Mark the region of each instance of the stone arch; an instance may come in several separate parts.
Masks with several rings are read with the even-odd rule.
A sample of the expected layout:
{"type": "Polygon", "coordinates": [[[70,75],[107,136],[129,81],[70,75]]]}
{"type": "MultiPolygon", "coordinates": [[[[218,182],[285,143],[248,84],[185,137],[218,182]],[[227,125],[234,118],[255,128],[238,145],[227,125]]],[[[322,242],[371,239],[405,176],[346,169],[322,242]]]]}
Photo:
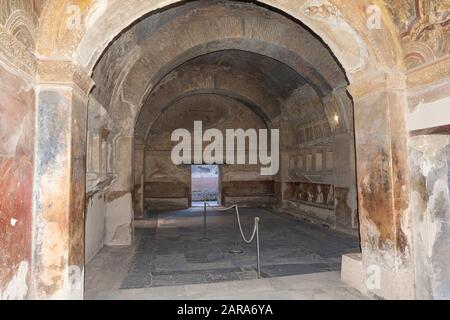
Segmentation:
{"type": "Polygon", "coordinates": [[[145,134],[145,140],[147,140],[150,130],[153,125],[161,116],[165,112],[178,102],[184,99],[197,96],[204,95],[212,95],[229,99],[239,102],[247,107],[261,119],[265,124],[267,128],[271,128],[271,120],[267,114],[257,105],[251,100],[246,97],[234,93],[234,92],[217,89],[205,89],[203,90],[196,90],[185,92],[170,101],[165,105],[163,105],[161,109],[155,116],[154,120],[149,124],[145,134]]]}
{"type": "Polygon", "coordinates": [[[155,34],[150,34],[146,29],[152,29],[159,20],[164,20],[162,15],[152,21],[138,24],[134,33],[130,31],[114,43],[111,51],[120,53],[105,58],[97,68],[99,73],[107,72],[106,83],[94,76],[100,89],[96,92],[100,98],[107,97],[103,103],[119,110],[121,116],[128,116],[121,111],[128,108],[132,114],[138,116],[140,108],[156,84],[170,72],[178,66],[198,56],[222,50],[241,50],[263,55],[282,62],[306,78],[321,96],[329,95],[333,88],[347,85],[347,81],[335,59],[323,45],[306,30],[295,23],[278,14],[270,13],[263,9],[247,8],[250,15],[243,20],[239,17],[240,12],[223,4],[223,2],[208,5],[213,9],[186,14],[190,20],[181,15],[174,18],[174,20],[161,25],[155,34]],[[216,9],[226,14],[227,18],[218,19],[213,16],[216,9]],[[273,28],[268,27],[267,18],[273,19],[277,22],[273,28]],[[118,64],[118,70],[110,71],[109,63],[118,64]],[[127,55],[121,56],[125,46],[130,49],[127,55]],[[287,37],[286,34],[298,34],[298,37],[287,37]],[[199,33],[195,30],[210,30],[211,31],[199,33]]]}
{"type": "MultiPolygon", "coordinates": [[[[69,0],[49,0],[46,5],[42,17],[43,22],[40,29],[40,35],[37,45],[37,51],[39,55],[49,58],[64,57],[68,59],[72,58],[90,73],[101,55],[111,42],[125,29],[144,16],[181,3],[177,0],[142,1],[137,4],[131,0],[117,1],[110,3],[106,0],[75,1],[69,0]],[[86,29],[85,23],[76,31],[68,30],[66,24],[68,16],[67,7],[74,4],[79,6],[82,17],[81,21],[85,21],[93,7],[100,11],[95,20],[90,20],[90,28],[86,29]],[[128,7],[127,11],[123,12],[120,7],[128,7]]],[[[375,3],[381,8],[383,28],[375,33],[367,28],[367,21],[366,10],[373,2],[366,0],[352,3],[330,0],[289,2],[276,0],[264,0],[256,2],[285,13],[303,23],[327,43],[351,78],[357,77],[359,61],[347,55],[346,51],[358,48],[362,44],[367,46],[367,63],[373,70],[380,69],[385,70],[402,67],[402,56],[400,43],[395,31],[393,23],[384,5],[380,0],[375,3]],[[339,43],[336,38],[340,38],[343,42],[339,43]],[[345,46],[347,50],[341,48],[345,46]]]]}
{"type": "Polygon", "coordinates": [[[155,35],[145,39],[141,45],[141,50],[146,53],[133,64],[123,85],[125,98],[135,104],[141,103],[143,99],[126,96],[130,88],[138,88],[135,92],[147,92],[159,78],[151,76],[159,71],[169,71],[175,67],[197,56],[220,50],[235,49],[253,52],[280,60],[309,79],[315,86],[327,92],[327,86],[334,87],[346,81],[340,77],[341,71],[329,52],[305,30],[292,23],[282,22],[283,18],[277,15],[263,16],[266,12],[259,9],[253,9],[242,23],[239,10],[221,4],[208,10],[193,13],[187,17],[180,17],[161,27],[155,35]],[[131,81],[143,70],[147,70],[146,76],[150,79],[146,82],[131,81]],[[283,35],[292,33],[304,37],[307,46],[295,37],[289,38],[283,35]],[[272,28],[267,22],[269,17],[275,19],[276,24],[272,28]],[[220,14],[226,14],[226,17],[214,17],[215,9],[220,14]],[[156,51],[156,43],[164,43],[156,51]],[[201,34],[195,30],[204,30],[201,34]],[[315,55],[311,55],[313,51],[317,51],[315,55]]]}
{"type": "Polygon", "coordinates": [[[213,66],[200,69],[190,68],[184,71],[172,80],[165,80],[162,84],[158,85],[142,108],[136,123],[136,136],[143,136],[144,128],[148,127],[147,123],[152,123],[159,112],[175,98],[196,92],[215,92],[230,95],[243,101],[250,105],[257,106],[261,109],[260,114],[267,122],[279,115],[279,103],[265,91],[260,89],[259,84],[256,79],[246,76],[241,75],[239,82],[234,79],[230,73],[231,70],[223,70],[213,66]],[[192,82],[188,80],[201,74],[205,79],[201,82],[192,82]],[[220,78],[220,81],[215,80],[220,78]]]}
{"type": "MultiPolygon", "coordinates": [[[[351,85],[349,91],[357,107],[355,114],[356,121],[358,162],[360,207],[362,227],[363,265],[380,264],[383,279],[395,280],[389,293],[381,292],[376,294],[391,297],[412,297],[414,293],[414,271],[411,262],[411,251],[410,218],[408,192],[407,147],[404,115],[406,104],[404,97],[405,79],[403,73],[403,53],[392,21],[382,0],[343,1],[335,0],[307,0],[295,1],[265,0],[257,3],[286,14],[302,23],[325,42],[341,64],[351,85]],[[375,3],[381,8],[382,29],[374,30],[367,27],[367,7],[375,3]],[[381,160],[373,165],[373,159],[381,160]],[[376,132],[378,139],[373,139],[376,132]],[[381,153],[382,157],[376,158],[381,153]]],[[[40,35],[37,44],[37,55],[44,60],[70,61],[90,75],[100,56],[117,36],[142,17],[182,2],[173,0],[161,1],[139,1],[127,0],[110,2],[103,0],[94,1],[84,0],[50,0],[44,11],[40,35]],[[87,29],[84,22],[78,31],[68,31],[66,23],[67,16],[66,9],[70,4],[80,4],[83,20],[90,16],[87,29]],[[95,15],[89,14],[93,4],[98,11],[95,15]],[[121,11],[121,7],[128,7],[127,11],[121,11]]]]}

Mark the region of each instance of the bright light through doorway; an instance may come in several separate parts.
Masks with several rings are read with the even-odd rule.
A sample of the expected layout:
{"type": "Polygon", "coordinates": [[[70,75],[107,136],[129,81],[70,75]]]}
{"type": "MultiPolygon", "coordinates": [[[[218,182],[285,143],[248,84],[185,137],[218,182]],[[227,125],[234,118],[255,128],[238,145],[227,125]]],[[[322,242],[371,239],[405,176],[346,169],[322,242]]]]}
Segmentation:
{"type": "Polygon", "coordinates": [[[219,167],[216,165],[192,165],[192,206],[203,206],[205,200],[212,206],[216,206],[220,203],[219,188],[219,167]]]}

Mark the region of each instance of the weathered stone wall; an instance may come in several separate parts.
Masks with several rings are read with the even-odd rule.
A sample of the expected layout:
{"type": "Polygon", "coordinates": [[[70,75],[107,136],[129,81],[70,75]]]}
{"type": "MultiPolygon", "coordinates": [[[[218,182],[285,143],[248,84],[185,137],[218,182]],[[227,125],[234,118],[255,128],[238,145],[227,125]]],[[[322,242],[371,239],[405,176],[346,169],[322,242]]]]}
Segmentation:
{"type": "MultiPolygon", "coordinates": [[[[267,128],[265,122],[249,108],[240,102],[233,99],[212,94],[201,94],[185,98],[180,100],[163,113],[151,129],[147,141],[144,172],[145,182],[145,188],[144,193],[146,210],[170,208],[183,208],[189,206],[191,201],[191,167],[187,165],[176,166],[171,159],[172,148],[179,142],[171,142],[171,133],[177,129],[188,129],[194,139],[194,121],[203,121],[203,133],[210,128],[218,129],[223,133],[225,142],[226,129],[257,129],[267,128]]],[[[258,187],[268,180],[272,181],[274,177],[261,177],[259,166],[240,165],[234,166],[225,165],[221,167],[222,202],[230,202],[234,198],[245,198],[240,202],[251,201],[253,197],[258,197],[258,203],[267,193],[262,194],[258,187]],[[240,185],[238,189],[234,187],[240,185]]],[[[200,144],[195,146],[192,139],[192,149],[187,151],[193,153],[194,148],[201,148],[200,144]]],[[[204,148],[210,143],[203,143],[204,148]]]]}
{"type": "Polygon", "coordinates": [[[23,299],[27,297],[32,283],[31,271],[32,267],[32,227],[33,223],[32,202],[34,162],[35,124],[36,113],[34,79],[35,64],[34,57],[29,53],[34,49],[38,24],[38,19],[43,3],[39,1],[24,1],[2,0],[0,4],[0,299],[23,299]]]}
{"type": "Polygon", "coordinates": [[[283,155],[282,160],[282,170],[278,180],[280,184],[279,204],[285,212],[345,231],[356,233],[358,226],[358,222],[356,194],[356,177],[353,123],[353,103],[348,97],[345,89],[341,88],[328,97],[320,99],[308,85],[294,92],[284,103],[281,118],[283,155]]]}

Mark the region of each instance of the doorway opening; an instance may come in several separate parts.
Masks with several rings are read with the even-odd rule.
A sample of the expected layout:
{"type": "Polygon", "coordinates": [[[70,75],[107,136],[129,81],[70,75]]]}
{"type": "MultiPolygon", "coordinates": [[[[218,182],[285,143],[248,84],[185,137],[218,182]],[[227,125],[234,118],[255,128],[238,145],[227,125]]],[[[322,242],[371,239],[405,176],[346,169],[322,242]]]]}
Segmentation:
{"type": "Polygon", "coordinates": [[[219,184],[220,176],[220,171],[218,165],[192,165],[191,176],[192,207],[196,207],[203,206],[205,201],[211,206],[216,206],[220,204],[220,182],[219,184]]]}

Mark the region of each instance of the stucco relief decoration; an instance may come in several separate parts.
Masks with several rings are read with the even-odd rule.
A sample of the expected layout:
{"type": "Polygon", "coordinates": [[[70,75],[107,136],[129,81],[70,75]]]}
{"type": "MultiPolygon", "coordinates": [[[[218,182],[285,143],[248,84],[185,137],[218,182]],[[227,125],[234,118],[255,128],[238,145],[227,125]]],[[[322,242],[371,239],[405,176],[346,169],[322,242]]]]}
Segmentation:
{"type": "Polygon", "coordinates": [[[424,64],[430,63],[449,54],[450,50],[450,1],[446,0],[425,0],[403,1],[397,0],[388,2],[387,5],[395,19],[405,50],[405,59],[407,68],[411,69],[424,64]],[[398,12],[402,14],[393,14],[398,12]]]}
{"type": "Polygon", "coordinates": [[[108,6],[108,0],[96,0],[90,5],[89,10],[85,20],[86,29],[87,29],[91,28],[98,19],[105,13],[108,6]]]}
{"type": "Polygon", "coordinates": [[[42,55],[52,56],[53,55],[72,55],[72,54],[88,28],[92,26],[95,22],[106,10],[108,4],[108,0],[96,0],[92,1],[80,0],[75,0],[71,1],[54,1],[49,3],[45,9],[46,12],[44,16],[49,17],[41,26],[40,39],[37,50],[42,55]]]}
{"type": "Polygon", "coordinates": [[[35,47],[37,32],[38,16],[33,10],[35,2],[31,1],[20,6],[19,5],[0,8],[0,53],[9,64],[29,74],[33,74],[35,70],[35,60],[32,51],[35,47]]]}
{"type": "Polygon", "coordinates": [[[338,55],[343,63],[350,72],[356,72],[364,68],[367,63],[369,55],[368,49],[365,43],[351,25],[346,21],[338,8],[328,0],[310,0],[305,3],[301,9],[305,16],[309,18],[326,24],[326,30],[333,39],[337,45],[333,49],[340,52],[338,55]],[[354,41],[349,41],[350,38],[354,41]],[[350,37],[346,35],[348,33],[350,37]]]}
{"type": "Polygon", "coordinates": [[[85,32],[95,24],[99,17],[103,15],[107,8],[108,4],[108,0],[94,0],[86,8],[82,8],[86,5],[80,3],[71,5],[67,8],[68,18],[67,23],[67,27],[71,33],[73,33],[77,35],[78,42],[81,38],[84,32],[85,32]]]}
{"type": "Polygon", "coordinates": [[[35,44],[36,34],[36,30],[33,25],[31,19],[24,10],[18,9],[13,11],[6,21],[5,26],[8,31],[15,37],[25,45],[29,48],[34,48],[35,44]]]}

